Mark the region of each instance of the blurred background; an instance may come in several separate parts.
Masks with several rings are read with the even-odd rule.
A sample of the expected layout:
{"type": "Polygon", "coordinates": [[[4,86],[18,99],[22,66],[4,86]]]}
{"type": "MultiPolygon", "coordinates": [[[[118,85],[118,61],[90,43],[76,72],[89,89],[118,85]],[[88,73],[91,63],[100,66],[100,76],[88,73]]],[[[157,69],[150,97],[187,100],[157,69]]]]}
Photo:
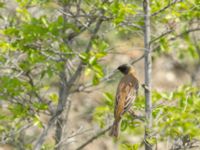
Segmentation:
{"type": "MultiPolygon", "coordinates": [[[[1,0],[0,5],[0,133],[0,150],[54,149],[59,150],[76,150],[80,149],[89,150],[131,150],[144,149],[144,129],[147,122],[137,118],[133,118],[128,114],[124,115],[121,125],[120,139],[116,140],[108,135],[108,129],[113,120],[113,109],[117,85],[123,75],[115,69],[120,65],[132,63],[137,73],[140,83],[144,84],[144,57],[145,53],[144,42],[144,21],[143,2],[135,0],[18,0],[1,0]]],[[[200,79],[199,75],[200,71],[200,4],[198,0],[174,0],[164,1],[152,0],[150,4],[151,10],[151,33],[152,79],[152,104],[153,126],[148,142],[153,145],[153,149],[173,150],[184,149],[199,149],[200,98],[200,79]]],[[[138,97],[132,107],[139,116],[145,116],[145,106],[144,89],[140,87],[138,97]]]]}

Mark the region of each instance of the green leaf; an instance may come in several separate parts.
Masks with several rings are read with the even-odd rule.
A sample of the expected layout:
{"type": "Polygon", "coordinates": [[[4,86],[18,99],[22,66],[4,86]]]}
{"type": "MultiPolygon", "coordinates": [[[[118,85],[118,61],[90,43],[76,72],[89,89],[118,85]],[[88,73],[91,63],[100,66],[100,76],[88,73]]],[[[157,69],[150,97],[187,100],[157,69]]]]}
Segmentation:
{"type": "Polygon", "coordinates": [[[48,109],[48,105],[44,103],[38,102],[34,102],[33,105],[36,109],[41,110],[47,110],[48,109]]]}
{"type": "Polygon", "coordinates": [[[105,52],[98,52],[100,53],[96,53],[96,55],[95,55],[97,59],[99,59],[105,56],[106,56],[107,53],[105,52]]]}
{"type": "Polygon", "coordinates": [[[121,129],[120,127],[121,131],[125,131],[127,129],[128,125],[128,124],[127,120],[122,120],[121,125],[121,129]]]}
{"type": "Polygon", "coordinates": [[[8,28],[4,30],[3,31],[4,34],[10,36],[17,36],[20,32],[17,28],[11,27],[9,28],[8,28]]]}
{"type": "Polygon", "coordinates": [[[150,145],[155,145],[157,143],[157,139],[154,137],[150,137],[152,138],[148,138],[146,139],[148,143],[152,144],[150,145]]]}
{"type": "Polygon", "coordinates": [[[188,50],[190,54],[192,57],[192,58],[197,59],[199,58],[199,56],[194,46],[192,45],[191,44],[188,48],[188,50]]]}
{"type": "Polygon", "coordinates": [[[88,53],[80,53],[79,56],[83,62],[88,62],[89,57],[88,53]]]}
{"type": "Polygon", "coordinates": [[[50,101],[51,99],[52,101],[57,103],[58,101],[58,95],[56,93],[53,93],[49,94],[50,101]]]}
{"type": "Polygon", "coordinates": [[[95,56],[91,56],[93,57],[90,57],[89,62],[90,65],[93,65],[97,63],[97,60],[95,56]]]}
{"type": "Polygon", "coordinates": [[[106,98],[105,99],[109,101],[113,101],[114,98],[112,94],[107,92],[106,92],[102,95],[106,98]]]}
{"type": "Polygon", "coordinates": [[[29,115],[28,114],[29,106],[24,106],[21,104],[17,104],[9,106],[9,110],[12,112],[13,116],[13,118],[17,118],[28,117],[29,115]]]}
{"type": "Polygon", "coordinates": [[[120,145],[120,149],[123,150],[139,150],[139,148],[140,144],[138,143],[134,144],[128,143],[123,143],[120,145]]]}
{"type": "Polygon", "coordinates": [[[103,69],[100,65],[96,64],[95,63],[92,67],[92,68],[95,72],[97,77],[100,78],[102,78],[104,75],[103,69]]]}
{"type": "Polygon", "coordinates": [[[99,84],[100,81],[96,74],[95,74],[92,81],[93,81],[93,85],[95,85],[99,84]]]}
{"type": "Polygon", "coordinates": [[[136,143],[137,144],[133,144],[133,150],[139,150],[139,148],[140,144],[136,143]]]}
{"type": "Polygon", "coordinates": [[[37,115],[35,115],[33,119],[33,121],[34,125],[39,126],[37,127],[43,128],[43,125],[41,121],[40,122],[40,117],[37,115]]]}
{"type": "Polygon", "coordinates": [[[107,92],[106,92],[104,93],[103,94],[104,98],[105,96],[105,101],[106,105],[112,107],[113,106],[114,98],[112,94],[107,92]]]}

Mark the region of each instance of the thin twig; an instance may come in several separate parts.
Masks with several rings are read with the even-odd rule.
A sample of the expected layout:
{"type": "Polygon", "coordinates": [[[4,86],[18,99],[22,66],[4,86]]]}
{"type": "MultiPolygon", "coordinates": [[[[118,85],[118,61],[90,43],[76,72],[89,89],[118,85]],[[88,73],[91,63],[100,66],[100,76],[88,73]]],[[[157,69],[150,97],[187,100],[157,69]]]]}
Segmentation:
{"type": "Polygon", "coordinates": [[[143,27],[136,24],[127,22],[128,21],[124,21],[120,23],[119,26],[123,26],[124,25],[133,27],[141,30],[142,28],[143,30],[143,27]]]}
{"type": "MultiPolygon", "coordinates": [[[[172,41],[176,40],[176,39],[181,37],[192,32],[199,31],[200,31],[200,28],[196,28],[192,29],[189,29],[179,34],[174,37],[168,39],[168,41],[172,41]]],[[[156,49],[160,47],[160,44],[158,45],[151,50],[151,51],[155,51],[156,49]]]]}
{"type": "Polygon", "coordinates": [[[76,133],[72,135],[67,137],[61,141],[57,144],[56,143],[55,148],[59,146],[61,144],[69,139],[83,134],[87,132],[92,131],[92,129],[86,129],[86,130],[79,132],[76,133]]]}
{"type": "MultiPolygon", "coordinates": [[[[72,91],[73,92],[81,92],[88,88],[92,87],[93,86],[94,86],[92,82],[88,82],[90,83],[87,83],[84,85],[79,86],[78,88],[72,91]]],[[[113,71],[100,80],[100,83],[102,83],[109,80],[111,78],[117,73],[117,69],[114,69],[113,71]]],[[[143,59],[145,55],[144,54],[139,57],[139,58],[132,60],[129,64],[133,65],[134,64],[143,59]]]]}
{"type": "Polygon", "coordinates": [[[172,41],[187,34],[192,33],[190,32],[200,31],[200,28],[196,28],[192,29],[189,29],[179,34],[174,37],[173,37],[168,40],[172,41]]]}
{"type": "Polygon", "coordinates": [[[78,147],[76,150],[81,150],[82,149],[92,142],[98,138],[103,135],[111,129],[112,125],[109,126],[105,129],[97,133],[97,134],[92,137],[87,141],[78,147]]]}
{"type": "Polygon", "coordinates": [[[128,111],[131,116],[133,119],[133,120],[137,119],[143,122],[145,121],[145,116],[136,115],[134,111],[131,109],[128,111]]]}
{"type": "Polygon", "coordinates": [[[151,40],[150,43],[151,44],[165,36],[173,32],[175,30],[171,30],[167,31],[163,33],[157,37],[151,40]]]}

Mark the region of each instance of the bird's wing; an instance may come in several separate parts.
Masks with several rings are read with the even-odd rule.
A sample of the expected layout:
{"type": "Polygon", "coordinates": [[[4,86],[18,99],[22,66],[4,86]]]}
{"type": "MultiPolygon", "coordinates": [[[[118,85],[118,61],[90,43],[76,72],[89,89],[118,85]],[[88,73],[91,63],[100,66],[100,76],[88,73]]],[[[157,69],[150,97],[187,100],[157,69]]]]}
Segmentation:
{"type": "Polygon", "coordinates": [[[117,117],[121,117],[121,115],[122,115],[129,110],[130,106],[131,108],[132,101],[134,101],[137,95],[138,87],[138,82],[136,78],[132,78],[128,77],[124,79],[122,79],[122,80],[119,84],[116,96],[115,107],[115,113],[114,111],[115,118],[117,117]]]}
{"type": "Polygon", "coordinates": [[[127,95],[125,99],[124,112],[123,113],[128,111],[129,110],[131,106],[133,101],[135,100],[137,95],[138,89],[137,87],[138,83],[137,81],[132,81],[134,82],[130,82],[126,87],[126,93],[127,95]]]}
{"type": "Polygon", "coordinates": [[[125,89],[126,86],[125,83],[121,82],[120,83],[118,87],[118,89],[116,95],[115,105],[115,109],[114,113],[115,119],[120,119],[121,115],[122,114],[124,110],[125,100],[127,95],[125,91],[126,87],[125,89]]]}

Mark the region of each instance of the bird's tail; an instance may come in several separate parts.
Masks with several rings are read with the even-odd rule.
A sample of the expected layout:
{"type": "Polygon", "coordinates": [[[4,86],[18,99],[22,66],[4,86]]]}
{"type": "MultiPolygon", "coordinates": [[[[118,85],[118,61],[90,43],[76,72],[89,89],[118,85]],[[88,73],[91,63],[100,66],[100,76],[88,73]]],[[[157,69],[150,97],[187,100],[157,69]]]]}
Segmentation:
{"type": "Polygon", "coordinates": [[[115,120],[113,124],[109,135],[112,136],[116,137],[117,138],[119,134],[119,127],[120,121],[115,120]]]}

